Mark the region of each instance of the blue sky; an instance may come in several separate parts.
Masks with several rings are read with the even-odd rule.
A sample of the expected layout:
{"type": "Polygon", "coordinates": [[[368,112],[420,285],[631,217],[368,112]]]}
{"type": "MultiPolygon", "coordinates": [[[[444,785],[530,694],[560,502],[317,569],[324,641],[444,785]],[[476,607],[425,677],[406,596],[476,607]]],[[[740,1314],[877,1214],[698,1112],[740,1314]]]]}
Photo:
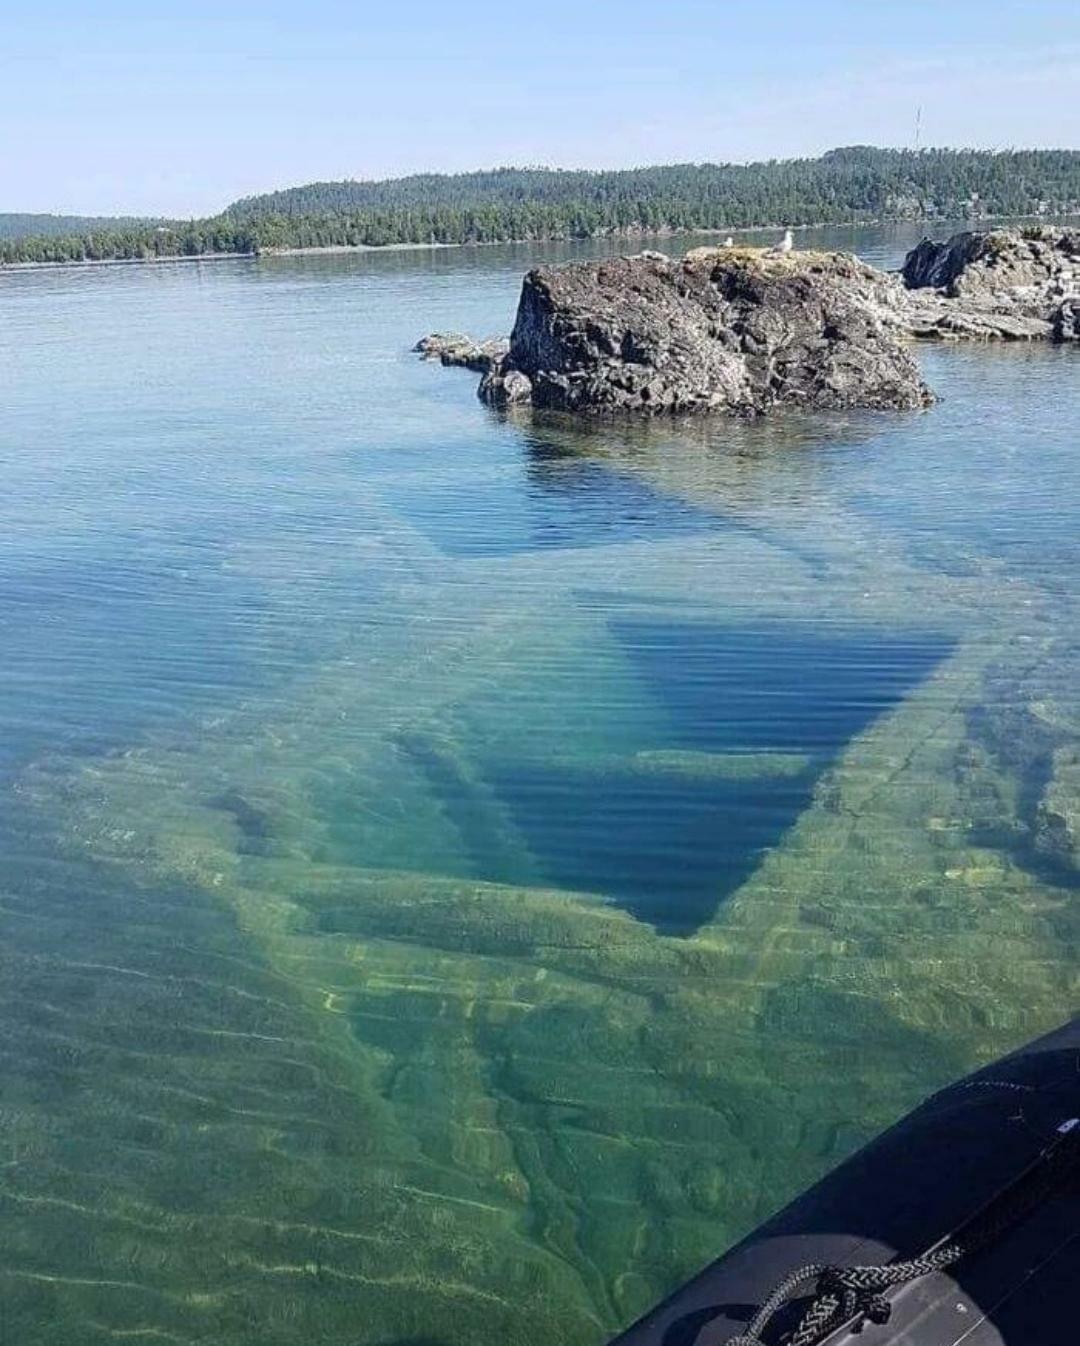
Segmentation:
{"type": "Polygon", "coordinates": [[[910,0],[906,3],[772,0],[749,4],[696,0],[559,0],[465,4],[450,0],[345,4],[337,0],[189,2],[165,8],[151,0],[58,1],[34,8],[0,0],[0,210],[198,214],[213,212],[237,196],[321,178],[366,177],[508,164],[614,166],[694,160],[731,160],[811,154],[842,143],[911,144],[917,107],[921,106],[923,144],[1080,147],[1080,3],[1076,0],[910,0]]]}

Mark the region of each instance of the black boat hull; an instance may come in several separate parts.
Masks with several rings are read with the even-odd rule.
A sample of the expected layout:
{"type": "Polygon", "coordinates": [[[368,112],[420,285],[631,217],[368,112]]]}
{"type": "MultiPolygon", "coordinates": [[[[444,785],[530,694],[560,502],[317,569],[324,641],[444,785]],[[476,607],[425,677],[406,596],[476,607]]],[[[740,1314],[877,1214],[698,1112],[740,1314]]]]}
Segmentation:
{"type": "MultiPolygon", "coordinates": [[[[1079,1019],[940,1092],[830,1174],[620,1336],[612,1346],[718,1346],[742,1334],[757,1308],[785,1276],[807,1263],[856,1266],[916,1257],[972,1220],[1068,1135],[1080,1113],[1080,1023],[1079,1019]]],[[[831,1346],[1075,1346],[1080,1346],[1080,1187],[1072,1169],[1032,1210],[953,1268],[917,1280],[890,1293],[891,1317],[886,1325],[869,1325],[857,1336],[853,1324],[837,1328],[825,1340],[831,1346]]],[[[780,1342],[799,1315],[797,1306],[765,1334],[766,1343],[780,1342]]]]}

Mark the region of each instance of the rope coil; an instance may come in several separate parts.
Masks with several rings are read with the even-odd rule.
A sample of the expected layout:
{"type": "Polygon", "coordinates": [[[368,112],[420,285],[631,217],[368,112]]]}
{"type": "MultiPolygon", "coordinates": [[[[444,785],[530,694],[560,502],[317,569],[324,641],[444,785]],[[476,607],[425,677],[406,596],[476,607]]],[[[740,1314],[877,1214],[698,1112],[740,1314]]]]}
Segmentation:
{"type": "Polygon", "coordinates": [[[791,1272],[772,1291],[741,1334],[728,1340],[724,1346],[767,1346],[761,1337],[778,1313],[804,1285],[814,1283],[812,1298],[793,1333],[783,1339],[785,1346],[815,1346],[839,1327],[850,1322],[853,1333],[861,1333],[868,1324],[887,1325],[893,1309],[884,1292],[946,1269],[987,1244],[1026,1215],[1052,1192],[1060,1179],[1080,1161],[1080,1125],[1073,1123],[1058,1128],[1059,1137],[1017,1180],[976,1215],[962,1231],[913,1259],[878,1265],[842,1267],[825,1264],[808,1264],[791,1272]]]}

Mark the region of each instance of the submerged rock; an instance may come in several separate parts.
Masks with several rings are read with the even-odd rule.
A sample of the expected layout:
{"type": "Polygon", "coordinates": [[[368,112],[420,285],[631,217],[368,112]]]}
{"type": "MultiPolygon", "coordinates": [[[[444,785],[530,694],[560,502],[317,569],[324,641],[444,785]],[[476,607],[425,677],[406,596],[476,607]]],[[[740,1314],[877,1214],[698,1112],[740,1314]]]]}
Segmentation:
{"type": "Polygon", "coordinates": [[[1036,849],[1047,858],[1066,868],[1080,872],[1080,748],[1072,744],[1059,748],[1053,755],[1050,777],[1037,807],[1035,838],[1036,849]]]}
{"type": "Polygon", "coordinates": [[[894,324],[886,320],[885,297],[894,282],[849,254],[808,252],[779,255],[759,249],[712,248],[695,250],[679,263],[654,254],[537,268],[526,275],[507,357],[490,368],[479,394],[493,403],[529,399],[534,406],[594,414],[629,412],[648,414],[719,412],[756,416],[782,406],[816,409],[923,407],[933,399],[894,324]]]}

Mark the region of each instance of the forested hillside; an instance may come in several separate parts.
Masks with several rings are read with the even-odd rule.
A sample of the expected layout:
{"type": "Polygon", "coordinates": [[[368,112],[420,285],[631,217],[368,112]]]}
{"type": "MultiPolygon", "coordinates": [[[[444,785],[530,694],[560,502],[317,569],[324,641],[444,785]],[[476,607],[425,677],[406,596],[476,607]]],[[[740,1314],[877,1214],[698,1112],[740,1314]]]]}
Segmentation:
{"type": "Polygon", "coordinates": [[[803,224],[889,218],[924,219],[1080,212],[1080,151],[891,150],[850,146],[815,159],[775,161],[745,165],[690,164],[601,172],[509,168],[457,175],[421,175],[388,181],[319,183],[238,201],[217,217],[192,223],[78,230],[68,236],[0,241],[0,262],[53,261],[240,253],[301,247],[487,242],[706,229],[734,229],[778,223],[803,224]]]}
{"type": "Polygon", "coordinates": [[[0,213],[0,240],[14,240],[37,237],[67,237],[88,232],[99,232],[134,227],[144,229],[159,222],[143,218],[121,217],[87,217],[64,215],[38,214],[0,213]]]}
{"type": "Polygon", "coordinates": [[[508,210],[528,206],[597,212],[626,227],[648,222],[650,212],[658,223],[672,222],[682,214],[715,217],[717,225],[823,221],[835,214],[939,213],[968,204],[975,194],[994,212],[1008,213],[1047,197],[1080,199],[1080,151],[1028,151],[999,154],[982,151],[929,150],[916,152],[853,147],[830,151],[818,159],[775,161],[745,165],[684,164],[601,172],[507,168],[454,175],[420,175],[388,181],[314,183],[236,202],[226,213],[246,220],[440,208],[461,209],[495,206],[508,210]]]}

